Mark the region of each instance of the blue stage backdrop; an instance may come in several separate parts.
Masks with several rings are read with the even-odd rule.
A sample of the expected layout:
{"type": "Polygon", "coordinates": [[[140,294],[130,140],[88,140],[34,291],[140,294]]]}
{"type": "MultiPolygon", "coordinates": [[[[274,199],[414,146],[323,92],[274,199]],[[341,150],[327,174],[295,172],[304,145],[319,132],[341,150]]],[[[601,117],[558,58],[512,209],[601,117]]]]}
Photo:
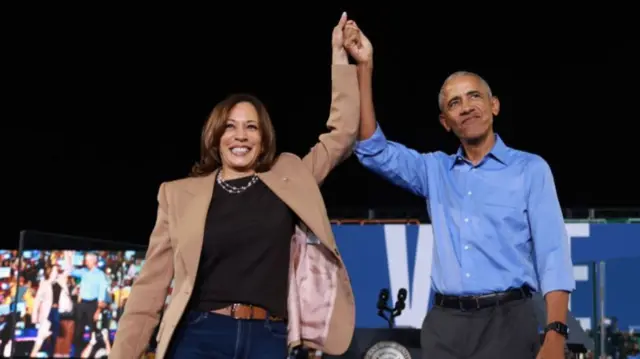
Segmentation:
{"type": "MultiPolygon", "coordinates": [[[[433,237],[431,225],[379,224],[334,224],[333,229],[341,252],[350,274],[356,302],[356,326],[363,328],[385,327],[386,322],[377,316],[376,307],[377,298],[381,288],[389,288],[394,297],[400,288],[405,288],[409,291],[407,308],[397,320],[397,325],[420,328],[432,298],[430,279],[433,237]]],[[[567,223],[567,229],[570,237],[577,287],[571,298],[571,310],[586,330],[590,328],[593,314],[593,282],[588,263],[595,261],[606,261],[606,277],[605,310],[606,316],[617,316],[621,329],[640,325],[640,288],[637,284],[640,273],[640,224],[605,224],[567,223]]]]}

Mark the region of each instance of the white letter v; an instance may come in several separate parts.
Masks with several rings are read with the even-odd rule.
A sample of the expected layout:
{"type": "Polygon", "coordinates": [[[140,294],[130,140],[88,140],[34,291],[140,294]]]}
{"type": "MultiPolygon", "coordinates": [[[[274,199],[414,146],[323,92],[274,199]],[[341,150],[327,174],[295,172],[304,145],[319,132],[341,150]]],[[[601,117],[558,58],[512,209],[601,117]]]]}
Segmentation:
{"type": "Polygon", "coordinates": [[[396,327],[407,327],[420,328],[428,309],[431,289],[431,277],[433,242],[433,236],[431,225],[420,225],[418,233],[413,280],[413,285],[409,287],[409,274],[406,231],[407,225],[385,225],[384,229],[390,282],[390,295],[393,299],[391,305],[395,304],[398,290],[405,287],[408,291],[406,307],[400,316],[396,318],[396,327]]]}

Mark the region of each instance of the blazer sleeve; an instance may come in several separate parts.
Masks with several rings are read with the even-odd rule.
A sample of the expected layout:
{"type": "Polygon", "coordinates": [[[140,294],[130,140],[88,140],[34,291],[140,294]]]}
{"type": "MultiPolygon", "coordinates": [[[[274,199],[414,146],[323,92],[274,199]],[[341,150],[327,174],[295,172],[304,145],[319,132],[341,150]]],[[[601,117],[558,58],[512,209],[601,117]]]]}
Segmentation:
{"type": "Polygon", "coordinates": [[[332,170],[352,153],[359,127],[360,109],[359,91],[356,65],[332,65],[331,71],[332,83],[332,97],[329,118],[326,125],[329,131],[320,135],[318,142],[303,159],[303,163],[309,168],[318,184],[322,183],[326,177],[332,170]]]}
{"type": "Polygon", "coordinates": [[[168,206],[165,182],[160,187],[158,195],[158,209],[156,222],[151,234],[144,265],[141,270],[138,277],[134,282],[117,331],[112,349],[109,357],[116,359],[139,359],[147,349],[148,345],[159,320],[173,275],[174,267],[171,242],[169,234],[168,215],[168,206]]]}
{"type": "Polygon", "coordinates": [[[33,302],[31,317],[39,322],[39,318],[41,306],[42,303],[44,298],[45,283],[41,282],[41,284],[38,288],[33,302]]]}

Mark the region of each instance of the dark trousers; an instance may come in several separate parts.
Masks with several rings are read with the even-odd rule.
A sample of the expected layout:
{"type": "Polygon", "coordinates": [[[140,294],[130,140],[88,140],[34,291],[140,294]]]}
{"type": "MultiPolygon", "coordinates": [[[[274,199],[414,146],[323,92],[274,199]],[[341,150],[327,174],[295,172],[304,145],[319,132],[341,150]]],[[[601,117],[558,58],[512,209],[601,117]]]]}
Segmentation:
{"type": "Polygon", "coordinates": [[[48,319],[51,323],[51,329],[50,327],[51,334],[49,338],[48,344],[44,344],[48,347],[46,351],[52,357],[55,353],[55,348],[57,339],[60,335],[61,329],[60,320],[60,316],[58,308],[52,307],[49,313],[48,319]]]}
{"type": "Polygon", "coordinates": [[[533,303],[530,297],[478,310],[465,311],[434,306],[424,320],[421,335],[422,358],[427,359],[495,359],[500,358],[535,359],[540,347],[540,338],[533,303]]]}
{"type": "Polygon", "coordinates": [[[253,359],[261,359],[286,358],[288,353],[287,342],[287,325],[283,322],[274,322],[267,320],[238,320],[228,316],[207,312],[190,311],[184,317],[174,335],[166,356],[167,359],[232,359],[236,358],[253,359]]]}
{"type": "Polygon", "coordinates": [[[96,321],[94,321],[94,315],[98,308],[98,300],[82,300],[76,304],[74,309],[76,312],[76,324],[74,334],[74,354],[78,357],[86,345],[84,338],[85,329],[86,325],[90,328],[89,333],[95,331],[96,327],[96,321]]]}

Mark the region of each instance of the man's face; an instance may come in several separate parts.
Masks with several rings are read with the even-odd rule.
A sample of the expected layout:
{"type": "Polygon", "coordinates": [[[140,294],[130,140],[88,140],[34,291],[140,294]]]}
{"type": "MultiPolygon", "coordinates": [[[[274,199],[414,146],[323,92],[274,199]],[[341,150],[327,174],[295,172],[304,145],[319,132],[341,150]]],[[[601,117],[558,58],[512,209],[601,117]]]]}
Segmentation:
{"type": "Polygon", "coordinates": [[[90,268],[90,269],[95,267],[97,263],[97,259],[96,255],[92,254],[87,254],[85,257],[85,262],[87,267],[90,268]]]}
{"type": "Polygon", "coordinates": [[[498,99],[489,95],[489,89],[484,85],[480,79],[475,76],[469,75],[455,77],[444,84],[443,89],[443,108],[440,117],[440,121],[445,130],[454,132],[459,139],[466,141],[480,140],[492,132],[493,116],[497,115],[499,111],[499,103],[498,99]]]}

